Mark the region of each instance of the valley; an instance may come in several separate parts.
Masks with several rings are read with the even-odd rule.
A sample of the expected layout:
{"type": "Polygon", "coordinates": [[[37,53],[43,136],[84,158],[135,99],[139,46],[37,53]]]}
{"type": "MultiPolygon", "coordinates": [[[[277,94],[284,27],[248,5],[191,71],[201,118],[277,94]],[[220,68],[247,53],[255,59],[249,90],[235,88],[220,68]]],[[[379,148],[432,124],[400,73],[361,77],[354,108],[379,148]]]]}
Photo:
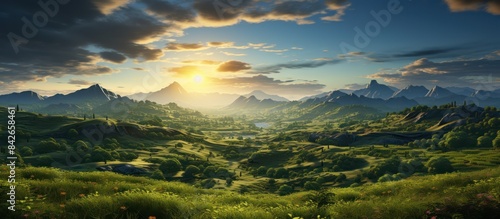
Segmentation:
{"type": "MultiPolygon", "coordinates": [[[[494,106],[477,105],[470,98],[459,102],[454,99],[441,105],[423,105],[417,102],[419,97],[407,98],[412,87],[394,91],[389,87],[384,87],[385,93],[376,92],[382,85],[372,81],[365,89],[348,94],[340,91],[335,91],[300,101],[259,99],[252,95],[238,97],[231,103],[214,113],[180,106],[173,102],[161,104],[151,100],[136,100],[118,95],[97,85],[68,94],[51,97],[22,93],[27,99],[0,96],[0,100],[16,103],[16,153],[19,176],[17,185],[18,209],[12,218],[18,218],[24,215],[37,218],[73,218],[85,211],[83,218],[339,218],[386,218],[444,217],[487,218],[500,212],[498,189],[500,177],[500,111],[494,106]]],[[[5,138],[7,118],[0,119],[1,138],[5,138]]],[[[432,89],[424,97],[443,94],[442,89],[432,89]]],[[[0,106],[0,114],[7,115],[7,108],[0,106]]],[[[7,187],[7,182],[2,180],[2,193],[7,187]]],[[[1,177],[7,177],[4,165],[1,177]]],[[[1,210],[8,209],[5,202],[1,210]]]]}

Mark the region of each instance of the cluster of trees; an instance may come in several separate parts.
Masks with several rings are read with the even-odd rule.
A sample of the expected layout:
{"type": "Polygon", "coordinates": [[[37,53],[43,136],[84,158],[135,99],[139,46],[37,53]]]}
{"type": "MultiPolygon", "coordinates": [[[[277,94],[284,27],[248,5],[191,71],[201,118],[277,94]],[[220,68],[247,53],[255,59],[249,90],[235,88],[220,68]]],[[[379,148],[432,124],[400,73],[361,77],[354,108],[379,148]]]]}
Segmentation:
{"type": "Polygon", "coordinates": [[[332,154],[327,158],[332,160],[333,170],[337,172],[338,171],[344,171],[356,169],[361,167],[367,163],[366,160],[365,160],[361,158],[357,158],[349,155],[341,154],[332,154]]]}

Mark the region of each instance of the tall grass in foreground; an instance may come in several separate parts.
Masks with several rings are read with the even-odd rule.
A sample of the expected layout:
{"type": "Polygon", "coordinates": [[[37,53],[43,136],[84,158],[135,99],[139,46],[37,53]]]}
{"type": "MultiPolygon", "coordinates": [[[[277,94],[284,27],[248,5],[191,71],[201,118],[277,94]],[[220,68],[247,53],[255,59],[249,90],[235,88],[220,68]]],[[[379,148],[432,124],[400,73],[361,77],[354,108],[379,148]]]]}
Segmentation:
{"type": "MultiPolygon", "coordinates": [[[[6,203],[0,204],[0,212],[3,218],[159,218],[371,218],[500,218],[500,168],[496,168],[473,172],[448,174],[429,176],[411,177],[403,181],[380,183],[351,188],[333,188],[328,191],[335,194],[330,203],[318,208],[317,202],[309,192],[300,192],[287,196],[279,196],[272,194],[239,194],[227,191],[199,189],[184,183],[159,181],[141,177],[126,176],[108,172],[71,172],[48,168],[27,167],[18,170],[16,193],[18,201],[15,214],[7,210],[6,203]]],[[[8,173],[6,167],[2,167],[0,177],[6,178],[8,173]]],[[[6,181],[2,181],[1,193],[7,193],[6,181]]]]}

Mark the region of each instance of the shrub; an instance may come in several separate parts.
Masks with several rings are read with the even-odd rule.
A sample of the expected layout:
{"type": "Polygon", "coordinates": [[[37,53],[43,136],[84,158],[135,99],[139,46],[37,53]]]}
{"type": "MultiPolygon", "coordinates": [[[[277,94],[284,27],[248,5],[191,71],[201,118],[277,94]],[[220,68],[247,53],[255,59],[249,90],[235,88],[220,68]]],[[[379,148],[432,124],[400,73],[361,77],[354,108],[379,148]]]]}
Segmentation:
{"type": "Polygon", "coordinates": [[[304,184],[304,189],[309,190],[319,190],[321,186],[320,185],[320,184],[314,181],[309,181],[304,184]]]}
{"type": "Polygon", "coordinates": [[[484,147],[489,148],[493,146],[493,139],[489,136],[482,136],[477,139],[477,146],[480,147],[484,147]]]}
{"type": "Polygon", "coordinates": [[[79,135],[78,131],[75,129],[71,129],[69,130],[68,131],[68,137],[73,138],[73,139],[78,137],[79,135]]]}
{"type": "Polygon", "coordinates": [[[213,179],[204,179],[206,180],[202,180],[200,184],[201,186],[202,187],[207,189],[212,188],[216,185],[216,181],[213,179]]]}
{"type": "Polygon", "coordinates": [[[180,161],[174,158],[169,158],[171,159],[166,159],[165,161],[161,163],[159,169],[165,174],[174,174],[181,170],[182,167],[180,161]]]}
{"type": "Polygon", "coordinates": [[[288,170],[284,169],[286,168],[281,167],[281,168],[276,169],[276,171],[274,175],[275,178],[288,178],[289,174],[288,170]]]}
{"type": "Polygon", "coordinates": [[[271,178],[273,178],[275,176],[276,170],[273,168],[269,168],[266,173],[267,176],[271,178]]]}
{"type": "Polygon", "coordinates": [[[205,168],[203,172],[203,175],[206,177],[211,178],[216,176],[216,168],[213,166],[209,166],[205,168]]]}
{"type": "Polygon", "coordinates": [[[427,169],[428,167],[428,172],[431,173],[437,174],[451,172],[453,171],[453,168],[450,161],[447,158],[443,157],[432,157],[426,164],[427,169]]]}
{"type": "Polygon", "coordinates": [[[33,154],[33,152],[31,148],[26,146],[25,146],[21,148],[20,152],[22,156],[32,156],[33,154]]]}
{"type": "Polygon", "coordinates": [[[184,173],[183,174],[184,177],[190,178],[194,177],[194,175],[198,174],[200,171],[201,170],[197,167],[193,165],[188,165],[190,166],[187,166],[184,173]]]}
{"type": "Polygon", "coordinates": [[[163,171],[157,170],[156,170],[151,174],[151,178],[160,180],[164,180],[165,178],[162,172],[163,171]]]}
{"type": "Polygon", "coordinates": [[[267,169],[266,167],[262,166],[260,166],[257,170],[257,175],[263,176],[266,175],[267,169]]]}
{"type": "Polygon", "coordinates": [[[287,185],[282,185],[278,190],[278,194],[284,196],[282,195],[287,195],[292,193],[293,192],[293,188],[291,186],[287,185]]]}

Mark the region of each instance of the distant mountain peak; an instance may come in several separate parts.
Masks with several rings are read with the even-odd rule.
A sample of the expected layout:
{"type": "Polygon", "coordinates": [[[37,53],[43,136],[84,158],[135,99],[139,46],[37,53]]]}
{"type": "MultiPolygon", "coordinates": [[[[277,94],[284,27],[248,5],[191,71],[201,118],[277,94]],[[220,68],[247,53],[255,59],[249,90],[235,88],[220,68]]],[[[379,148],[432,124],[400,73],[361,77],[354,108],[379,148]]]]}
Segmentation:
{"type": "Polygon", "coordinates": [[[423,86],[419,86],[409,85],[408,86],[394,93],[395,94],[391,97],[393,98],[400,97],[405,97],[411,99],[423,97],[429,92],[429,90],[423,86]]]}
{"type": "Polygon", "coordinates": [[[429,91],[425,96],[426,97],[430,97],[441,98],[451,96],[455,94],[452,92],[442,87],[436,85],[430,90],[429,91]]]}
{"type": "Polygon", "coordinates": [[[367,85],[366,88],[354,91],[353,93],[359,96],[363,95],[364,96],[370,98],[376,98],[389,99],[395,93],[394,89],[388,86],[383,84],[379,84],[376,80],[371,80],[370,84],[367,85]]]}
{"type": "Polygon", "coordinates": [[[275,95],[269,94],[261,90],[254,90],[248,94],[242,95],[246,97],[254,96],[258,99],[262,100],[266,99],[270,99],[276,101],[289,101],[289,100],[285,98],[278,95],[275,95]]]}
{"type": "Polygon", "coordinates": [[[252,95],[248,97],[248,99],[252,99],[259,100],[254,96],[256,95],[252,95]]]}
{"type": "Polygon", "coordinates": [[[161,90],[175,92],[181,94],[185,94],[188,92],[177,82],[175,81],[173,82],[166,87],[161,90]]]}
{"type": "Polygon", "coordinates": [[[374,86],[381,85],[376,81],[378,80],[371,80],[370,84],[366,87],[368,88],[374,86]]]}

